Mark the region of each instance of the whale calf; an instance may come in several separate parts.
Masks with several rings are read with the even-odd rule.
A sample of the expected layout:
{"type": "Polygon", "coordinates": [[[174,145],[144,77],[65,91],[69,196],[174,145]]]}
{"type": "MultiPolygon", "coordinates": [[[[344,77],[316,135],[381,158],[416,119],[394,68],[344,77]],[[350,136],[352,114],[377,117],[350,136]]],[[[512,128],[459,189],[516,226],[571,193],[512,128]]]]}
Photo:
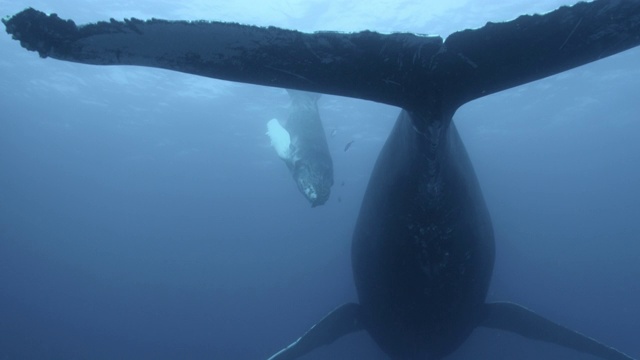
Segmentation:
{"type": "Polygon", "coordinates": [[[324,204],[330,196],[330,190],[333,183],[333,165],[324,129],[322,125],[317,105],[320,94],[294,90],[287,90],[291,98],[291,104],[288,118],[282,121],[275,119],[270,120],[267,125],[268,129],[267,134],[271,138],[271,143],[278,155],[286,164],[299,190],[311,204],[314,207],[324,204]]]}
{"type": "Polygon", "coordinates": [[[220,79],[366,99],[400,107],[401,113],[376,163],[367,188],[353,236],[352,262],[359,303],[348,303],[335,309],[298,339],[272,356],[271,360],[294,359],[350,333],[365,330],[391,359],[440,359],[454,352],[477,327],[496,328],[607,359],[633,359],[624,353],[545,318],[528,309],[510,302],[486,303],[486,297],[494,262],[494,238],[490,217],[469,158],[452,121],[457,108],[471,100],[565,71],[640,45],[640,0],[598,0],[564,7],[542,15],[527,15],[505,23],[489,23],[481,28],[456,32],[445,39],[404,33],[384,35],[369,31],[348,34],[327,32],[307,34],[296,31],[217,22],[114,20],[81,26],[30,8],[4,21],[7,30],[24,47],[46,57],[95,65],[138,65],[162,68],[220,79]]]}

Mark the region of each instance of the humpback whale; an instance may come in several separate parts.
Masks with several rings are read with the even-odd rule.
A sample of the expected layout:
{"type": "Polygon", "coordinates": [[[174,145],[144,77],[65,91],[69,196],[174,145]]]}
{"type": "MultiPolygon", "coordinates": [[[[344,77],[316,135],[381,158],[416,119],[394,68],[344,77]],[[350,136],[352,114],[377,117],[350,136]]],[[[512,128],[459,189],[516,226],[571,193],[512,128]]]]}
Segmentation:
{"type": "Polygon", "coordinates": [[[458,31],[445,39],[404,33],[384,35],[369,31],[349,34],[326,32],[308,34],[295,31],[218,22],[115,20],[80,26],[72,22],[30,8],[4,21],[7,30],[25,48],[56,59],[99,65],[136,65],[156,67],[220,79],[367,99],[402,108],[396,123],[377,160],[363,200],[352,241],[352,262],[359,303],[348,303],[333,310],[293,343],[271,356],[271,360],[294,359],[350,333],[365,330],[391,359],[441,359],[456,350],[478,326],[514,332],[528,338],[549,342],[605,359],[633,359],[624,353],[545,318],[517,304],[507,302],[489,303],[485,301],[494,263],[494,237],[490,218],[470,160],[451,119],[460,106],[474,99],[561,72],[640,45],[640,0],[599,0],[564,7],[542,15],[526,15],[505,23],[489,23],[478,29],[458,31]]]}
{"type": "Polygon", "coordinates": [[[288,118],[281,123],[278,119],[272,119],[268,124],[268,134],[275,149],[279,156],[286,164],[290,171],[299,190],[307,199],[313,207],[324,204],[330,196],[330,189],[333,184],[333,165],[325,134],[318,111],[317,101],[321,95],[318,94],[288,89],[291,100],[291,104],[288,118]]]}

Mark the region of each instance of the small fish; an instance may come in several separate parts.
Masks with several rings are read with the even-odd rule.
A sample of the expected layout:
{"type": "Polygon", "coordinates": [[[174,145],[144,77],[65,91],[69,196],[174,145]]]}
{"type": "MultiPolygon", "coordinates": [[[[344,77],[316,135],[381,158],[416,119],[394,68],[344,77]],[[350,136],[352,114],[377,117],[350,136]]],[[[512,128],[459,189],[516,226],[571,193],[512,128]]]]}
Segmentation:
{"type": "Polygon", "coordinates": [[[333,129],[330,134],[331,137],[334,137],[337,133],[337,129],[333,129]]]}
{"type": "Polygon", "coordinates": [[[356,140],[353,140],[349,142],[345,145],[344,149],[345,153],[351,146],[354,142],[356,140]]]}

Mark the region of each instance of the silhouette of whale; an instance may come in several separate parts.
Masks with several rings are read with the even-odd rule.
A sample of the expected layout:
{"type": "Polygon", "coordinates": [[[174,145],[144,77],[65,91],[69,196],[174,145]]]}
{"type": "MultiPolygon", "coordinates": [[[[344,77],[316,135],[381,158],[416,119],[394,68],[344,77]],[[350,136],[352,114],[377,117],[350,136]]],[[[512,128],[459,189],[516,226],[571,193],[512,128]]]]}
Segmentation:
{"type": "Polygon", "coordinates": [[[392,359],[439,359],[451,353],[479,326],[511,331],[529,338],[550,342],[606,359],[627,359],[631,357],[513,303],[485,303],[494,261],[494,242],[491,222],[470,161],[451,119],[458,108],[466,102],[609,56],[640,44],[640,0],[598,0],[557,9],[544,15],[522,16],[506,23],[488,23],[482,28],[457,32],[445,39],[404,33],[384,35],[369,31],[348,34],[325,32],[309,34],[294,31],[217,22],[114,20],[79,27],[72,21],[28,9],[4,21],[8,32],[26,48],[46,57],[97,65],[144,65],[221,79],[367,99],[400,107],[402,111],[378,159],[365,194],[353,238],[352,255],[354,277],[360,302],[339,306],[296,341],[272,356],[271,360],[295,359],[350,332],[365,330],[392,359]]]}

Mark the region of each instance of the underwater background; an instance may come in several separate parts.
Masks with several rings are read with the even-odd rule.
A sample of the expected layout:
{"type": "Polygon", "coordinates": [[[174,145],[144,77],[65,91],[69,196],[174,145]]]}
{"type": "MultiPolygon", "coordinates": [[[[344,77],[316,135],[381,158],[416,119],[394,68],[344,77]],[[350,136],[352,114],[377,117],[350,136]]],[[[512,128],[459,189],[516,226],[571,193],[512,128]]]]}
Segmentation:
{"type": "MultiPolygon", "coordinates": [[[[221,81],[150,68],[89,66],[44,59],[22,48],[1,29],[0,50],[0,359],[265,359],[294,340],[336,306],[357,299],[351,273],[349,241],[372,166],[400,110],[385,105],[327,95],[320,99],[319,106],[334,162],[335,183],[328,203],[312,209],[296,187],[265,133],[268,120],[286,117],[289,99],[284,90],[221,81]]],[[[512,301],[636,357],[640,357],[640,76],[640,48],[469,103],[454,116],[478,175],[495,228],[497,259],[488,300],[512,301]]],[[[549,11],[574,1],[394,1],[388,0],[314,1],[108,1],[86,0],[50,1],[0,0],[0,16],[11,15],[29,6],[83,23],[117,18],[207,19],[308,30],[407,32],[447,35],[460,29],[481,27],[488,21],[507,21],[521,14],[549,11]]],[[[479,328],[450,359],[589,359],[593,357],[499,331],[479,328]]],[[[303,359],[388,359],[363,331],[345,337],[303,359]]]]}

